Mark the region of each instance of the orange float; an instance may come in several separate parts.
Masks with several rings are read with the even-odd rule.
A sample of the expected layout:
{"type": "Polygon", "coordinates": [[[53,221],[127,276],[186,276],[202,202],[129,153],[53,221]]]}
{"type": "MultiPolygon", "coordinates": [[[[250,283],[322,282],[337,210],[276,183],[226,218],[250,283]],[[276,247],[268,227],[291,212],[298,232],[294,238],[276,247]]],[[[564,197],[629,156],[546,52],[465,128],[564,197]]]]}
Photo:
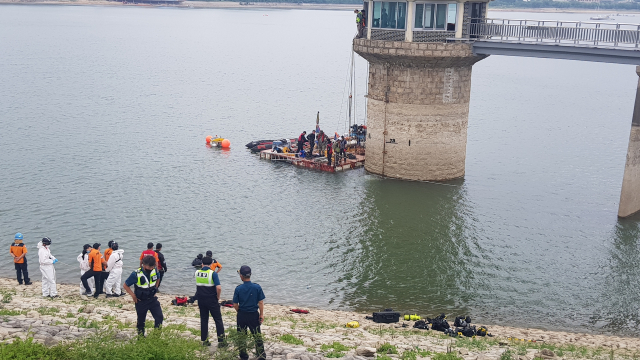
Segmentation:
{"type": "Polygon", "coordinates": [[[212,139],[212,135],[211,137],[210,135],[206,137],[206,144],[210,144],[212,139]]]}
{"type": "Polygon", "coordinates": [[[224,148],[229,148],[230,146],[230,141],[228,139],[224,139],[221,143],[221,147],[224,148]]]}

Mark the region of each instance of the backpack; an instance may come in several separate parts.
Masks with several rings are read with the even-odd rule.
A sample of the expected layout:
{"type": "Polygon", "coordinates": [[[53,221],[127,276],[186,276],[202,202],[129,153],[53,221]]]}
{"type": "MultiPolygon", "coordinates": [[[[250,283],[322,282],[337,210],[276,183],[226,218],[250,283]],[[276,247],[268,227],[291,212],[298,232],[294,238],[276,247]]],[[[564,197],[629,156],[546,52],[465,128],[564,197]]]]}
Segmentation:
{"type": "Polygon", "coordinates": [[[431,325],[431,329],[433,330],[440,331],[445,331],[445,330],[450,328],[450,326],[446,319],[446,317],[444,313],[433,319],[427,318],[428,323],[432,324],[431,325]]]}
{"type": "Polygon", "coordinates": [[[483,337],[487,335],[488,334],[488,330],[486,326],[480,326],[476,331],[476,335],[479,336],[483,336],[483,337]]]}
{"type": "Polygon", "coordinates": [[[466,326],[471,324],[471,319],[469,316],[463,317],[465,316],[460,316],[456,317],[454,322],[454,326],[459,327],[466,327],[466,326]]]}
{"type": "Polygon", "coordinates": [[[415,322],[413,327],[418,329],[429,330],[429,328],[428,323],[424,320],[419,320],[415,322]]]}
{"type": "Polygon", "coordinates": [[[458,335],[462,335],[466,337],[472,337],[476,335],[476,327],[474,326],[468,326],[466,327],[461,328],[457,327],[455,331],[458,335]]]}

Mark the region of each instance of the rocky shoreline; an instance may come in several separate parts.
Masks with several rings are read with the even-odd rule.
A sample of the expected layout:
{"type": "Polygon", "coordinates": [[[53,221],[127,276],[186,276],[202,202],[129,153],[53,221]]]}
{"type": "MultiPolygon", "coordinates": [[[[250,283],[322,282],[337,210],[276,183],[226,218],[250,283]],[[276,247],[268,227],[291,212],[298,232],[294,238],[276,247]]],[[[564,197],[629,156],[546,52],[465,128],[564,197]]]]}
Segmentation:
{"type": "MultiPolygon", "coordinates": [[[[309,314],[297,314],[290,311],[290,307],[265,304],[265,321],[262,328],[266,338],[267,359],[272,360],[321,360],[327,358],[343,358],[347,360],[364,360],[376,358],[383,360],[454,359],[472,360],[553,358],[620,359],[635,358],[640,349],[640,339],[611,336],[548,331],[488,325],[493,337],[451,338],[439,332],[414,329],[411,321],[389,324],[378,324],[365,319],[366,314],[352,312],[311,309],[309,314]],[[359,328],[346,328],[344,324],[354,320],[361,322],[359,328]]],[[[0,279],[0,342],[5,343],[30,338],[47,346],[80,339],[95,332],[110,328],[118,331],[118,336],[131,337],[135,334],[136,313],[129,296],[94,299],[79,295],[79,285],[58,285],[60,299],[42,298],[40,291],[40,283],[36,282],[31,286],[17,285],[14,279],[0,279]]],[[[179,331],[183,337],[199,340],[200,325],[197,306],[180,307],[171,305],[172,295],[160,293],[159,297],[165,317],[164,326],[179,331]]],[[[226,328],[235,327],[235,313],[233,309],[223,307],[223,318],[226,328]]]]}

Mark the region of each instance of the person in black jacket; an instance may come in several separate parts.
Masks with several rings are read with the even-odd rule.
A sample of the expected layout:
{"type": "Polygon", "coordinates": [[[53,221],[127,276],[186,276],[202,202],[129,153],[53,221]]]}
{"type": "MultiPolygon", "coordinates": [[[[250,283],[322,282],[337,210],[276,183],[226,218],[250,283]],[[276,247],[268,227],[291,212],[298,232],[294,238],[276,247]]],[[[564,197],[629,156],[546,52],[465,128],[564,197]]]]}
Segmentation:
{"type": "Polygon", "coordinates": [[[307,141],[306,138],[306,131],[303,131],[300,135],[297,142],[297,152],[299,153],[303,150],[305,142],[307,141]]]}
{"type": "Polygon", "coordinates": [[[309,153],[309,157],[312,157],[313,153],[313,149],[314,149],[316,133],[314,129],[312,132],[312,133],[307,136],[307,140],[309,143],[310,149],[309,153]]]}
{"type": "Polygon", "coordinates": [[[202,268],[203,262],[203,256],[202,254],[198,254],[196,258],[192,261],[192,266],[197,268],[198,269],[202,268]]]}
{"type": "Polygon", "coordinates": [[[167,273],[167,267],[164,256],[161,252],[162,247],[162,243],[158,243],[157,242],[155,251],[158,257],[159,262],[158,267],[159,277],[159,281],[158,288],[162,283],[163,277],[165,273],[166,271],[167,273]]]}

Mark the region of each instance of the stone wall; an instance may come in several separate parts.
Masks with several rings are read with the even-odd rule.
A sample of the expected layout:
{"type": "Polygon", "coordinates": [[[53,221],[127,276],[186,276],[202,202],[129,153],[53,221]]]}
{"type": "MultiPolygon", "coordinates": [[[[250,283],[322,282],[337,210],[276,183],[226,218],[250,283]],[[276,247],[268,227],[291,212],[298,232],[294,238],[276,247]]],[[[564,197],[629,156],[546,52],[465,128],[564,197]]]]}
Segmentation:
{"type": "Polygon", "coordinates": [[[414,180],[447,180],[464,176],[465,166],[467,130],[470,94],[471,66],[485,57],[474,56],[470,44],[458,43],[429,44],[355,39],[354,50],[370,62],[367,117],[368,130],[366,170],[386,176],[414,180]]]}

